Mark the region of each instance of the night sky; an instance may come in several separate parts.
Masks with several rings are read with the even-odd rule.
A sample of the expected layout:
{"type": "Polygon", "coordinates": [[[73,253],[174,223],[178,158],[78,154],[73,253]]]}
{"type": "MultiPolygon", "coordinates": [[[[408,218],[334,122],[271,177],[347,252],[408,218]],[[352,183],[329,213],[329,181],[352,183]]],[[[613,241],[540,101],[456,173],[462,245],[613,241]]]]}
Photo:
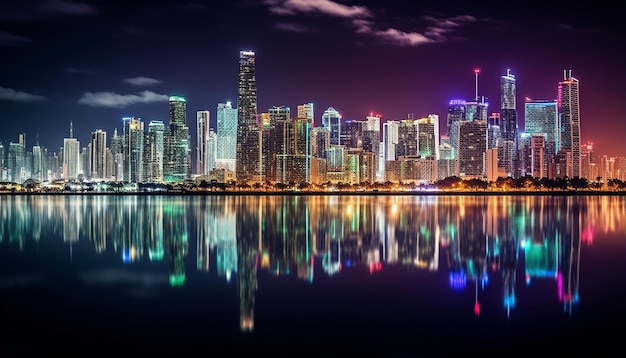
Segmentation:
{"type": "Polygon", "coordinates": [[[500,111],[499,82],[508,67],[517,78],[519,126],[523,130],[523,98],[556,99],[557,85],[566,69],[580,80],[581,143],[594,142],[596,155],[626,155],[626,114],[626,45],[622,28],[624,22],[618,1],[597,1],[580,4],[570,1],[483,2],[479,1],[341,1],[319,0],[191,1],[4,0],[0,2],[0,140],[17,142],[19,133],[26,133],[26,148],[31,148],[39,135],[39,143],[57,152],[73,121],[74,135],[86,147],[91,131],[104,128],[110,138],[115,127],[122,133],[122,117],[136,116],[147,122],[157,119],[168,123],[168,95],[181,95],[187,97],[187,121],[195,147],[195,111],[209,109],[213,128],[217,103],[231,101],[236,107],[238,59],[240,49],[256,51],[258,112],[265,112],[273,106],[289,106],[294,114],[299,104],[314,102],[316,125],[320,125],[322,112],[331,105],[347,119],[361,120],[371,113],[380,114],[385,121],[439,114],[443,135],[448,101],[454,99],[472,100],[475,90],[474,68],[480,68],[479,94],[488,97],[491,113],[500,111]]]}

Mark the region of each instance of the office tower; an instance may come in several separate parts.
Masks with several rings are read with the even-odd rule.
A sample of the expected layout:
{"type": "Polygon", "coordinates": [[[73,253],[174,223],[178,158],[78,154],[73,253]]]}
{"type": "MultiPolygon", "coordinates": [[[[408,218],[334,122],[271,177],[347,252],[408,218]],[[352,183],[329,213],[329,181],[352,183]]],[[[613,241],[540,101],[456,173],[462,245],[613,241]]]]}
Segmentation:
{"type": "Polygon", "coordinates": [[[123,117],[124,143],[123,151],[124,157],[123,168],[124,174],[123,174],[125,182],[139,183],[144,181],[143,174],[144,127],[144,123],[140,118],[132,117],[123,117]]]}
{"type": "Polygon", "coordinates": [[[305,103],[307,104],[298,105],[297,108],[297,118],[304,118],[308,120],[313,124],[314,120],[314,107],[313,103],[305,103]]]}
{"type": "Polygon", "coordinates": [[[80,152],[80,144],[78,140],[73,137],[73,125],[70,121],[70,134],[69,138],[64,138],[63,153],[63,178],[66,180],[74,180],[78,179],[79,170],[80,152]]]}
{"type": "Polygon", "coordinates": [[[475,120],[473,121],[464,121],[458,122],[459,127],[458,132],[458,146],[459,144],[458,155],[459,173],[461,177],[480,178],[485,174],[485,169],[484,164],[487,145],[487,125],[485,120],[475,120]]]}
{"type": "Polygon", "coordinates": [[[196,174],[201,175],[208,174],[208,169],[205,161],[207,154],[207,147],[206,149],[207,140],[210,124],[210,112],[207,110],[197,111],[197,136],[196,159],[196,174]]]}
{"type": "Polygon", "coordinates": [[[517,137],[518,124],[517,121],[516,98],[516,80],[515,75],[511,74],[510,69],[507,69],[507,73],[501,76],[501,131],[502,139],[505,140],[515,141],[517,137]]]}
{"type": "Polygon", "coordinates": [[[87,146],[82,148],[80,156],[80,164],[81,166],[79,172],[79,180],[83,180],[89,177],[92,170],[91,169],[91,160],[90,156],[91,150],[91,144],[90,142],[87,146]]]}
{"type": "Polygon", "coordinates": [[[547,177],[545,170],[545,161],[546,135],[542,133],[532,133],[530,140],[530,154],[531,158],[530,163],[530,175],[535,178],[542,178],[547,177]]]}
{"type": "Polygon", "coordinates": [[[226,169],[232,171],[236,171],[237,145],[238,110],[233,108],[230,101],[225,103],[218,103],[217,112],[217,139],[218,143],[217,148],[216,167],[226,169]]]}
{"type": "Polygon", "coordinates": [[[276,116],[271,116],[269,112],[263,112],[258,114],[260,130],[261,154],[261,174],[266,182],[274,182],[276,179],[276,171],[277,141],[276,116]]]}
{"type": "Polygon", "coordinates": [[[91,133],[90,151],[89,155],[90,155],[91,170],[90,177],[96,180],[101,180],[106,178],[106,150],[107,146],[106,141],[106,132],[100,129],[98,129],[91,133]]]}
{"type": "Polygon", "coordinates": [[[423,158],[434,159],[434,160],[439,159],[439,117],[435,114],[429,114],[428,117],[419,119],[415,121],[417,128],[417,141],[418,155],[423,158]]]}
{"type": "Polygon", "coordinates": [[[341,119],[342,117],[340,113],[332,107],[330,107],[322,113],[322,123],[323,127],[327,129],[330,133],[330,145],[340,145],[341,125],[341,119]]]}
{"type": "Polygon", "coordinates": [[[164,172],[164,180],[178,182],[183,181],[190,178],[191,172],[191,157],[190,138],[189,129],[186,124],[186,98],[179,96],[169,96],[169,132],[164,143],[165,147],[164,172]]]}
{"type": "Polygon", "coordinates": [[[343,171],[344,167],[344,156],[345,148],[342,146],[336,146],[332,145],[326,152],[327,166],[327,172],[339,172],[343,171]]]}
{"type": "Polygon", "coordinates": [[[108,180],[115,177],[115,161],[114,157],[110,148],[106,148],[106,152],[105,155],[106,159],[105,168],[106,168],[105,173],[105,178],[108,180]]]}
{"type": "Polygon", "coordinates": [[[383,138],[385,155],[385,161],[389,161],[396,160],[396,155],[395,148],[398,141],[399,136],[398,132],[400,123],[399,121],[386,121],[383,125],[383,138]]]}
{"type": "Polygon", "coordinates": [[[217,134],[213,129],[209,129],[206,140],[206,144],[205,167],[205,172],[208,174],[211,170],[215,169],[216,164],[217,146],[217,134]]]}
{"type": "Polygon", "coordinates": [[[518,153],[518,131],[516,99],[516,80],[515,75],[511,74],[510,69],[507,69],[507,73],[501,76],[500,88],[501,98],[501,119],[500,123],[501,137],[501,141],[499,147],[499,156],[500,166],[504,168],[506,175],[510,177],[519,177],[519,173],[517,169],[518,153]]]}
{"type": "Polygon", "coordinates": [[[283,183],[288,182],[287,178],[289,169],[287,163],[291,155],[293,155],[294,129],[291,120],[290,108],[283,106],[275,106],[268,110],[268,123],[264,123],[263,131],[265,136],[263,144],[263,152],[264,174],[267,180],[276,181],[283,183]]]}
{"type": "Polygon", "coordinates": [[[163,182],[164,151],[165,133],[166,132],[164,123],[160,120],[151,120],[148,125],[148,130],[145,134],[144,139],[144,182],[163,182]]]}
{"type": "Polygon", "coordinates": [[[480,96],[478,99],[470,101],[465,101],[465,121],[477,121],[482,120],[486,121],[488,117],[487,112],[488,114],[488,108],[489,104],[486,97],[480,96]]]}
{"type": "Polygon", "coordinates": [[[347,148],[362,148],[364,127],[368,124],[364,121],[350,120],[345,120],[341,125],[341,130],[339,143],[347,148]]]}
{"type": "Polygon", "coordinates": [[[447,133],[450,137],[452,135],[451,132],[452,125],[453,123],[465,120],[465,101],[456,99],[449,101],[448,105],[447,122],[447,133]]]}
{"type": "Polygon", "coordinates": [[[486,152],[486,156],[487,158],[486,163],[487,181],[492,182],[496,181],[498,177],[498,159],[497,155],[498,151],[497,147],[493,148],[488,148],[486,152]]]}
{"type": "MultiPolygon", "coordinates": [[[[579,96],[579,80],[573,77],[571,71],[564,71],[564,79],[558,83],[557,99],[560,127],[560,150],[566,153],[572,153],[567,155],[568,159],[571,155],[571,168],[567,167],[566,177],[580,177],[580,119],[579,96]]],[[[562,178],[563,173],[559,173],[562,178]]]]}
{"type": "Polygon", "coordinates": [[[487,148],[489,149],[494,148],[498,148],[501,143],[501,118],[500,113],[493,113],[488,117],[487,124],[487,148]]]}
{"type": "Polygon", "coordinates": [[[581,145],[580,153],[581,163],[581,178],[585,178],[591,181],[597,179],[597,173],[592,169],[596,166],[596,161],[593,150],[593,142],[588,142],[581,145]]]}
{"type": "Polygon", "coordinates": [[[24,145],[18,139],[18,143],[10,142],[7,155],[7,172],[8,180],[12,182],[22,183],[26,179],[26,154],[24,145]]]}
{"type": "MultiPolygon", "coordinates": [[[[382,149],[380,134],[381,126],[380,122],[381,118],[380,115],[373,115],[372,113],[366,117],[366,122],[363,128],[362,141],[362,147],[364,151],[374,153],[376,158],[375,163],[375,181],[382,181],[384,177],[384,157],[381,158],[381,147],[382,149]]],[[[382,152],[384,156],[384,151],[382,151],[382,152]]]]}
{"type": "Polygon", "coordinates": [[[294,129],[294,135],[293,152],[294,157],[291,164],[292,172],[292,179],[295,183],[310,182],[311,174],[311,131],[313,127],[313,120],[309,117],[303,117],[301,118],[295,118],[292,122],[294,129]]]}
{"type": "Polygon", "coordinates": [[[330,147],[330,131],[323,127],[313,127],[311,135],[311,153],[313,157],[320,158],[326,158],[326,152],[330,147]]]}
{"type": "Polygon", "coordinates": [[[414,119],[407,119],[399,121],[398,132],[398,140],[395,146],[395,156],[394,161],[402,157],[417,156],[418,154],[417,125],[414,119]]]}
{"type": "Polygon", "coordinates": [[[111,146],[110,146],[114,162],[113,174],[115,181],[119,182],[124,181],[124,173],[123,169],[124,157],[123,151],[124,147],[124,137],[117,134],[117,127],[114,130],[113,136],[111,139],[111,146]]]}
{"type": "Polygon", "coordinates": [[[237,136],[236,167],[236,180],[239,182],[254,181],[261,181],[261,148],[259,126],[257,119],[257,97],[255,55],[254,51],[240,51],[239,66],[239,71],[238,100],[237,105],[238,113],[237,136]]]}
{"type": "Polygon", "coordinates": [[[545,151],[543,167],[543,173],[547,178],[554,179],[556,174],[554,165],[556,153],[559,151],[559,136],[560,132],[558,123],[557,102],[553,100],[532,100],[527,98],[524,105],[525,107],[524,115],[525,127],[525,133],[531,134],[543,134],[545,137],[545,151]]]}

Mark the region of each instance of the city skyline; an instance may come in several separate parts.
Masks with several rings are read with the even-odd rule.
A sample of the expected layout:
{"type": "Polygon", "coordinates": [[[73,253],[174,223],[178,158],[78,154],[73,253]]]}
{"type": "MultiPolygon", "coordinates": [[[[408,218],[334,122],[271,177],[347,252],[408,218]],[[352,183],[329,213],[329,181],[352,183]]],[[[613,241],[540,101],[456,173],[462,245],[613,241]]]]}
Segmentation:
{"type": "MultiPolygon", "coordinates": [[[[489,112],[500,112],[500,77],[510,70],[517,78],[517,108],[520,131],[524,129],[524,98],[554,100],[565,69],[580,81],[580,143],[594,142],[595,153],[619,156],[626,152],[621,136],[626,122],[614,104],[623,100],[624,48],[615,45],[619,40],[618,24],[610,7],[580,10],[528,3],[525,8],[507,12],[499,5],[470,6],[443,2],[435,8],[417,10],[397,2],[373,2],[349,3],[323,0],[306,2],[270,1],[229,3],[224,5],[207,2],[141,2],[116,10],[115,2],[87,1],[43,1],[0,7],[0,44],[6,54],[0,61],[3,67],[11,69],[0,74],[0,108],[4,118],[1,142],[17,141],[18,133],[25,133],[28,148],[38,141],[54,152],[62,146],[72,124],[75,137],[85,144],[91,132],[102,128],[111,139],[114,129],[122,130],[124,117],[139,117],[145,122],[168,119],[167,105],[170,94],[187,98],[187,127],[195,129],[195,111],[209,110],[211,127],[215,129],[218,103],[237,102],[237,55],[248,48],[257,54],[258,114],[278,105],[294,108],[303,103],[315,103],[314,124],[320,127],[323,110],[333,106],[345,120],[362,120],[371,113],[381,114],[381,122],[439,114],[440,128],[445,128],[447,105],[451,99],[471,100],[475,93],[474,68],[481,68],[477,91],[489,99],[489,112]]],[[[191,130],[194,149],[196,145],[195,130],[191,130]]]]}

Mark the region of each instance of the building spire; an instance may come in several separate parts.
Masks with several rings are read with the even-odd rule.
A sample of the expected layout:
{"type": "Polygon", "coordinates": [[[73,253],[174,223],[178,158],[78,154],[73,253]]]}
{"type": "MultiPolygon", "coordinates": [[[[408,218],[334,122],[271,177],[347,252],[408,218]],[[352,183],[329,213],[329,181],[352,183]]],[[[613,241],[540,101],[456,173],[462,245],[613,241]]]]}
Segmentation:
{"type": "Polygon", "coordinates": [[[73,124],[71,120],[70,123],[70,138],[73,138],[73,124]]]}
{"type": "Polygon", "coordinates": [[[479,68],[475,68],[474,70],[475,76],[475,99],[477,102],[479,97],[478,86],[478,76],[480,72],[480,70],[479,68]]]}

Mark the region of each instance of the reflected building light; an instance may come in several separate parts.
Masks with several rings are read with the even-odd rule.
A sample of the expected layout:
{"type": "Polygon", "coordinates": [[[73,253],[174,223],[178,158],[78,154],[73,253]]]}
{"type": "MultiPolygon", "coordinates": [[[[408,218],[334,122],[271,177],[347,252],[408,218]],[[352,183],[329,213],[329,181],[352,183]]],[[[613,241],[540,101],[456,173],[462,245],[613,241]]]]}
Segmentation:
{"type": "Polygon", "coordinates": [[[456,291],[460,291],[465,289],[467,282],[467,277],[464,271],[465,270],[457,270],[453,271],[450,271],[449,276],[449,283],[451,288],[456,291]]]}

